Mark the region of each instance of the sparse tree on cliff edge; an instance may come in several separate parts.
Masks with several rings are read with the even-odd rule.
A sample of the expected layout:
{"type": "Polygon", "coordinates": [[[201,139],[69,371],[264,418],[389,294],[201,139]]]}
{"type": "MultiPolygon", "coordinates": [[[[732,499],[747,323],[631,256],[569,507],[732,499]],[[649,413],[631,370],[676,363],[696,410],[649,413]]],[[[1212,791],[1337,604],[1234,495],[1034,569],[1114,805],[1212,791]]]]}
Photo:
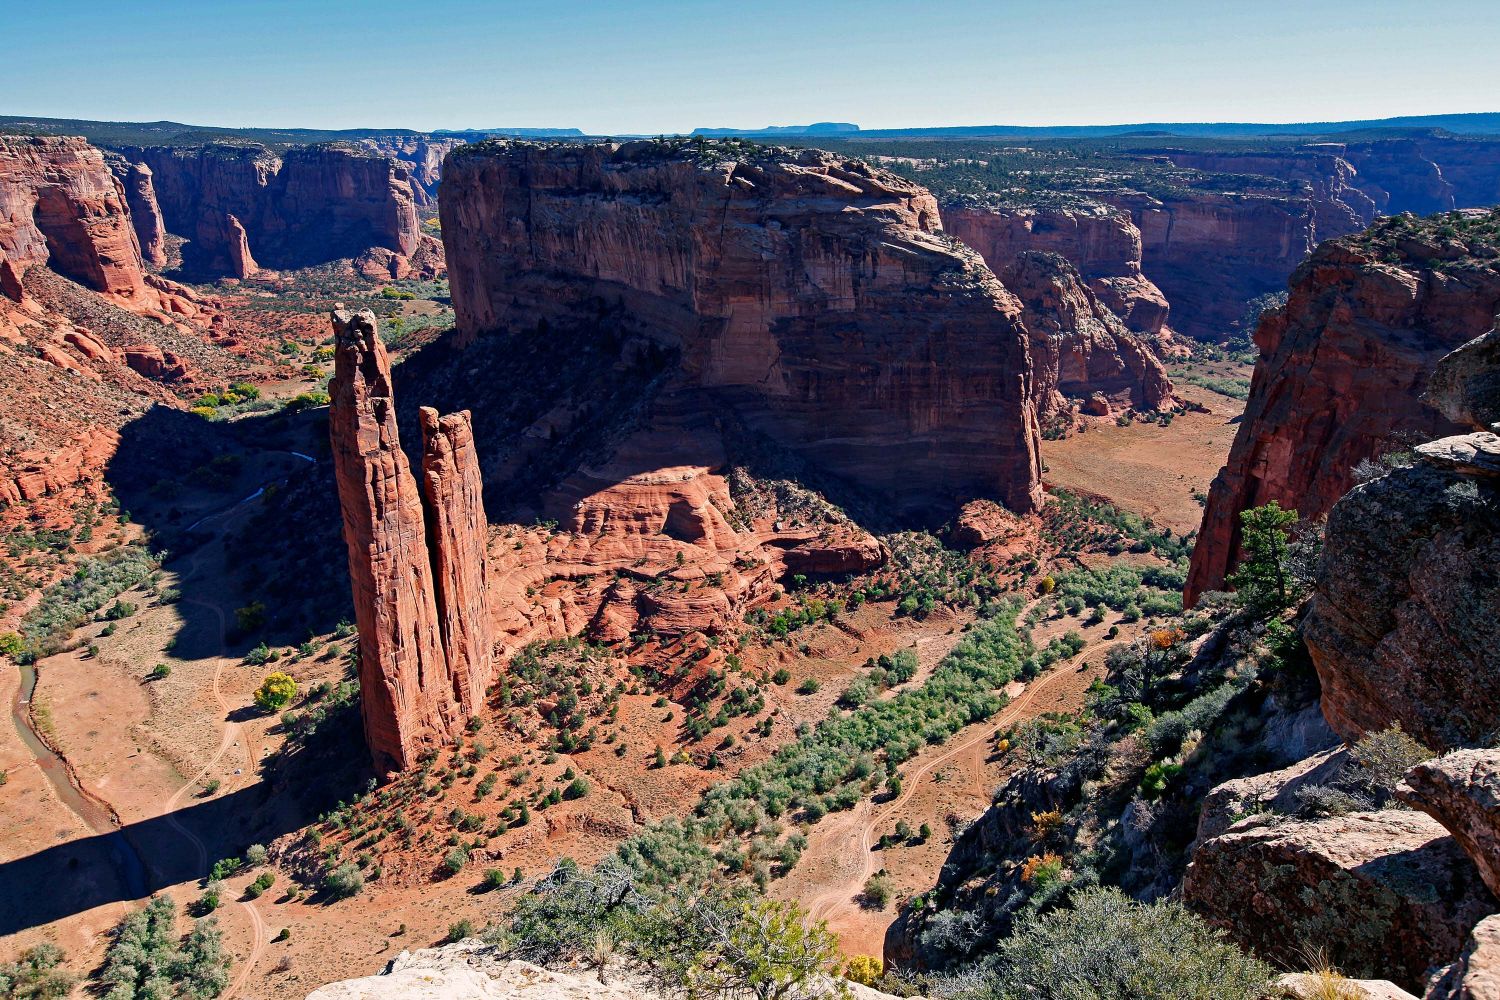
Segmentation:
{"type": "Polygon", "coordinates": [[[1298,512],[1285,510],[1274,500],[1267,504],[1241,512],[1242,538],[1242,557],[1239,567],[1229,580],[1245,605],[1266,612],[1273,612],[1286,608],[1292,601],[1291,576],[1289,570],[1290,547],[1288,530],[1298,521],[1298,512]]]}

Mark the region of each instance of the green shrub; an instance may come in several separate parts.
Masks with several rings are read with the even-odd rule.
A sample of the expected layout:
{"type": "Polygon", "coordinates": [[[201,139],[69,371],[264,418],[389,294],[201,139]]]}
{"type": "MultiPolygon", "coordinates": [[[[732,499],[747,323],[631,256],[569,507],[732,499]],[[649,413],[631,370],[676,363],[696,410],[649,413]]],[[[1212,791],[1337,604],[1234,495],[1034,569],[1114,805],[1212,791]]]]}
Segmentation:
{"type": "Polygon", "coordinates": [[[1115,889],[1100,888],[1075,894],[1070,908],[1052,911],[999,942],[978,979],[949,994],[959,1000],[1172,1000],[1213,997],[1217,1000],[1254,1000],[1267,988],[1273,970],[1240,950],[1179,903],[1165,900],[1150,904],[1137,903],[1115,889]]]}
{"type": "Polygon", "coordinates": [[[221,934],[213,917],[198,920],[185,940],[177,935],[175,906],[169,897],[157,896],[150,900],[144,910],[131,914],[115,929],[100,977],[107,990],[106,1000],[165,1000],[172,997],[205,998],[218,996],[227,987],[229,959],[222,952],[221,934]]]}
{"type": "Polygon", "coordinates": [[[74,985],[74,979],[60,968],[64,959],[63,951],[51,943],[43,943],[24,950],[14,962],[0,963],[0,1000],[59,1000],[70,995],[74,985]]]}
{"type": "Polygon", "coordinates": [[[333,898],[342,899],[351,897],[361,892],[365,885],[364,875],[353,862],[343,862],[324,874],[324,887],[333,898]]]}

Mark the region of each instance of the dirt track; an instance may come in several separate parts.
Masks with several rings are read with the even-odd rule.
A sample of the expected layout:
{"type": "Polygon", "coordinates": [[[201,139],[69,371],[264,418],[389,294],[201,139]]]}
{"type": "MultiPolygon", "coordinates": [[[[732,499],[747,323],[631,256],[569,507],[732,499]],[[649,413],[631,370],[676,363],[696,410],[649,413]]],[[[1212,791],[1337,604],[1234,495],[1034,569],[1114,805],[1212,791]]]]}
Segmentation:
{"type": "Polygon", "coordinates": [[[896,916],[896,909],[881,910],[862,907],[860,900],[866,882],[876,871],[886,867],[904,892],[929,887],[949,848],[936,833],[930,842],[917,848],[892,848],[877,858],[875,847],[881,832],[903,817],[914,827],[926,822],[938,830],[957,800],[974,816],[989,804],[998,770],[987,766],[987,747],[996,734],[1016,724],[1051,711],[1073,711],[1082,706],[1084,693],[1093,679],[1102,673],[1104,645],[1091,645],[1075,659],[1060,664],[1021,691],[997,716],[960,731],[951,742],[918,755],[912,767],[902,772],[903,792],[895,799],[878,804],[867,798],[851,811],[828,817],[810,830],[808,846],[793,875],[775,888],[776,895],[801,901],[815,918],[824,920],[839,937],[844,954],[882,954],[885,930],[896,916]],[[933,780],[946,768],[957,763],[963,765],[954,771],[951,784],[933,780]]]}

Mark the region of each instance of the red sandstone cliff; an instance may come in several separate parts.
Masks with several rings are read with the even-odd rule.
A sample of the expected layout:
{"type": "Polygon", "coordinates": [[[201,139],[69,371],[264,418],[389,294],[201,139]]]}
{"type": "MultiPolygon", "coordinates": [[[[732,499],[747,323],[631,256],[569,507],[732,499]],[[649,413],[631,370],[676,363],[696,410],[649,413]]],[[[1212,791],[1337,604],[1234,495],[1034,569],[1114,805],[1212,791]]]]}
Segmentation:
{"type": "MultiPolygon", "coordinates": [[[[1203,591],[1222,588],[1238,547],[1239,512],[1275,500],[1311,519],[1322,515],[1355,483],[1354,466],[1413,441],[1435,437],[1454,428],[1420,398],[1429,374],[1440,357],[1488,329],[1500,303],[1500,266],[1492,244],[1457,230],[1445,236],[1446,218],[1422,221],[1403,216],[1376,225],[1362,234],[1326,244],[1293,275],[1288,305],[1265,315],[1254,337],[1261,350],[1247,407],[1226,464],[1212,485],[1185,595],[1190,605],[1203,591]]],[[[1500,220],[1500,213],[1474,213],[1470,225],[1482,228],[1500,220]]]]}
{"type": "Polygon", "coordinates": [[[43,264],[92,289],[135,303],[153,298],[146,285],[141,253],[123,190],[107,166],[103,154],[82,139],[0,136],[0,252],[19,272],[33,264],[43,264]]]}
{"type": "Polygon", "coordinates": [[[482,711],[486,692],[494,677],[493,649],[490,634],[489,586],[486,553],[488,526],[482,499],[483,490],[469,411],[442,416],[434,408],[422,407],[420,411],[423,446],[423,484],[440,630],[447,667],[456,699],[467,718],[482,711]]]}
{"type": "Polygon", "coordinates": [[[336,340],[335,375],[330,385],[330,436],[359,633],[361,700],[366,738],[378,771],[404,770],[413,766],[423,751],[449,743],[480,710],[493,672],[486,561],[487,528],[480,498],[482,492],[467,412],[440,418],[432,409],[422,411],[424,497],[420,495],[399,438],[388,360],[371,313],[337,310],[332,316],[336,340]]]}
{"type": "Polygon", "coordinates": [[[156,197],[152,172],[144,163],[132,163],[118,154],[110,153],[105,156],[112,172],[122,187],[143,260],[152,267],[159,268],[167,264],[166,229],[156,197]]]}
{"type": "Polygon", "coordinates": [[[1031,250],[1056,252],[1068,260],[1087,282],[1089,289],[1133,331],[1156,337],[1166,331],[1170,307],[1163,293],[1142,273],[1142,236],[1127,212],[1094,204],[1063,208],[1039,207],[992,208],[946,203],[942,208],[943,228],[979,252],[993,271],[1000,272],[1021,252],[1031,250]]]}
{"type": "Polygon", "coordinates": [[[360,139],[357,144],[375,155],[399,161],[406,164],[411,173],[413,198],[419,208],[431,209],[436,207],[438,186],[441,176],[442,163],[447,153],[465,143],[464,139],[427,136],[386,136],[388,137],[360,139]]]}
{"type": "Polygon", "coordinates": [[[1058,254],[1028,250],[995,270],[1002,283],[1023,302],[1023,321],[1029,334],[1034,371],[1032,385],[1038,416],[1043,419],[1063,417],[1076,403],[1093,416],[1108,416],[1113,410],[1152,410],[1173,405],[1172,384],[1154,352],[1102,304],[1067,260],[1058,254]]]}
{"type": "Polygon", "coordinates": [[[342,145],[295,147],[279,154],[265,147],[209,145],[198,147],[122,147],[120,152],[128,161],[147,165],[167,228],[190,239],[184,248],[184,268],[191,273],[248,277],[247,260],[272,269],[293,269],[383,250],[399,261],[391,266],[392,276],[405,277],[416,257],[432,272],[435,241],[420,232],[411,171],[405,163],[342,145]]]}
{"type": "Polygon", "coordinates": [[[572,326],[611,323],[679,352],[684,383],[712,390],[744,420],[831,474],[880,495],[907,513],[949,511],[971,496],[991,496],[1024,513],[1040,503],[1037,423],[1030,389],[1031,365],[1019,305],[971,250],[941,233],[936,203],[924,188],[894,175],[819,151],[757,150],[749,159],[716,144],[638,142],[590,145],[478,144],[450,153],[444,168],[441,213],[455,309],[464,338],[497,337],[539,321],[572,326]]]}

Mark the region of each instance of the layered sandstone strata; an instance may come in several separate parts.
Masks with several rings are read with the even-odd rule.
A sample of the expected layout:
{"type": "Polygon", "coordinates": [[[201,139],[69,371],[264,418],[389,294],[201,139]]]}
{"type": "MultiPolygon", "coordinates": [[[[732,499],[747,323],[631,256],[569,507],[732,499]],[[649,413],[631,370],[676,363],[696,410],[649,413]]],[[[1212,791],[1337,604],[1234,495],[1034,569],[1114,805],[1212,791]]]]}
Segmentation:
{"type": "Polygon", "coordinates": [[[423,490],[427,506],[427,528],[433,562],[436,602],[445,658],[460,707],[469,718],[479,713],[495,671],[490,636],[489,585],[486,554],[488,524],[483,505],[483,489],[469,411],[442,416],[432,407],[421,408],[423,490]]]}
{"type": "Polygon", "coordinates": [[[1103,196],[1114,207],[1129,212],[1141,234],[1143,268],[1171,304],[1174,329],[1200,340],[1219,341],[1231,335],[1249,300],[1284,289],[1287,277],[1324,237],[1347,232],[1320,234],[1313,205],[1307,197],[1295,193],[1184,191],[1157,196],[1140,192],[1124,192],[1103,196]]]}
{"type": "Polygon", "coordinates": [[[461,148],[447,157],[440,209],[454,305],[463,339],[499,338],[536,324],[612,327],[679,353],[683,383],[712,390],[744,421],[823,470],[911,515],[950,511],[971,496],[990,496],[1023,513],[1040,504],[1038,429],[1030,384],[1031,366],[1019,305],[972,250],[941,233],[936,202],[924,188],[896,176],[819,151],[743,150],[715,144],[649,142],[557,145],[494,142],[461,148]]]}
{"type": "Polygon", "coordinates": [[[491,670],[484,566],[485,520],[478,502],[479,482],[466,415],[424,418],[424,479],[428,489],[426,510],[399,439],[388,361],[371,312],[332,314],[336,341],[335,376],[330,385],[330,434],[359,633],[361,702],[367,741],[379,771],[411,768],[423,751],[450,742],[481,706],[491,670]]]}
{"type": "Polygon", "coordinates": [[[124,190],[111,172],[101,152],[80,138],[0,136],[0,252],[18,273],[33,264],[43,264],[93,290],[110,294],[126,302],[143,302],[153,298],[146,285],[141,253],[124,190]]]}
{"type": "Polygon", "coordinates": [[[1170,307],[1164,294],[1142,271],[1142,236],[1127,212],[1095,204],[1061,207],[988,207],[955,202],[941,206],[944,228],[978,252],[997,274],[1009,266],[1024,251],[1049,251],[1065,257],[1078,271],[1101,302],[1135,332],[1159,338],[1167,328],[1170,307]]]}
{"type": "Polygon", "coordinates": [[[1327,243],[1293,275],[1288,304],[1263,316],[1254,338],[1260,350],[1248,403],[1227,462],[1211,487],[1185,595],[1189,605],[1204,591],[1222,588],[1238,552],[1240,511],[1275,500],[1309,519],[1322,516],[1354,484],[1356,467],[1381,455],[1458,428],[1420,398],[1435,364],[1447,353],[1488,329],[1500,304],[1500,259],[1475,255],[1465,240],[1440,234],[1440,220],[1420,222],[1406,218],[1387,221],[1361,235],[1327,243]]]}
{"type": "Polygon", "coordinates": [[[1154,351],[1100,302],[1068,260],[1056,253],[1024,251],[995,271],[1003,283],[1023,304],[1022,320],[1028,332],[1033,366],[1032,389],[1040,419],[1063,417],[1079,401],[1084,411],[1102,417],[1116,410],[1153,410],[1173,406],[1172,384],[1154,351]]]}
{"type": "Polygon", "coordinates": [[[151,172],[155,194],[168,229],[190,238],[184,249],[184,268],[194,273],[251,277],[257,264],[274,270],[304,267],[384,249],[405,262],[422,255],[424,244],[435,242],[420,232],[411,171],[406,164],[356,148],[337,145],[295,147],[279,153],[262,146],[209,145],[197,147],[123,147],[118,151],[131,163],[144,164],[151,172]]]}
{"type": "Polygon", "coordinates": [[[166,238],[167,233],[155,193],[154,180],[150,168],[143,163],[133,163],[118,154],[109,153],[106,158],[111,170],[123,189],[143,260],[152,267],[159,268],[167,265],[166,238]]]}
{"type": "Polygon", "coordinates": [[[413,199],[420,209],[436,209],[438,187],[441,176],[442,163],[447,153],[465,143],[464,139],[421,135],[394,135],[358,140],[357,146],[376,155],[399,161],[407,166],[411,174],[413,199]]]}

